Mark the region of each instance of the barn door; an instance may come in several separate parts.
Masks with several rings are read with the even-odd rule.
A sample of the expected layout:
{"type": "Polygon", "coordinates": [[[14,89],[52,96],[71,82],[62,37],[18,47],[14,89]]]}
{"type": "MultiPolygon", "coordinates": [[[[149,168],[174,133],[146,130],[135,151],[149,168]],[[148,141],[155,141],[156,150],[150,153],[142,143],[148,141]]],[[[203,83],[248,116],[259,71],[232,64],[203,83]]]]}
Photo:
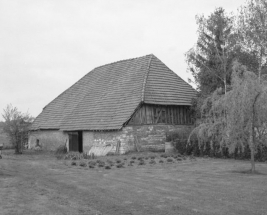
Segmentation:
{"type": "Polygon", "coordinates": [[[82,139],[83,141],[82,135],[82,131],[78,131],[76,132],[70,132],[68,133],[69,137],[69,151],[83,152],[83,144],[82,139]]]}
{"type": "Polygon", "coordinates": [[[69,137],[69,151],[78,151],[79,147],[78,149],[78,132],[70,132],[68,133],[69,137]]]}

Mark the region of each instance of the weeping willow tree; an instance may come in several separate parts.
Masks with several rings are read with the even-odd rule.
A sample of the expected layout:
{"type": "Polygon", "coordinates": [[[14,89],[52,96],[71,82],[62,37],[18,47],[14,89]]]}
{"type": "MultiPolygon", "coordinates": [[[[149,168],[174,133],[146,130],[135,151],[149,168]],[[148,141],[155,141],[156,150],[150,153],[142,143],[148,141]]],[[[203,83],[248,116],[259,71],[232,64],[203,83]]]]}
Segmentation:
{"type": "Polygon", "coordinates": [[[267,81],[266,76],[262,76],[260,80],[255,73],[247,71],[246,67],[243,66],[235,62],[234,71],[232,79],[233,90],[229,92],[226,96],[226,101],[228,106],[227,111],[228,119],[226,127],[227,139],[228,146],[231,152],[233,151],[236,145],[240,145],[243,149],[247,145],[249,146],[251,155],[251,170],[254,174],[255,170],[255,165],[254,158],[257,147],[260,144],[266,144],[267,128],[266,130],[267,116],[267,81]]]}
{"type": "Polygon", "coordinates": [[[265,144],[266,146],[267,134],[267,79],[264,75],[260,80],[255,73],[247,71],[246,67],[239,64],[240,63],[235,63],[233,67],[232,80],[232,89],[224,95],[219,88],[211,96],[206,99],[201,109],[202,115],[202,119],[198,126],[194,129],[189,137],[189,143],[192,136],[196,135],[198,139],[199,147],[209,143],[211,148],[218,147],[221,149],[225,147],[228,148],[229,152],[233,153],[237,147],[243,149],[248,146],[250,150],[251,158],[251,170],[253,174],[255,171],[255,153],[258,147],[265,144]]]}
{"type": "Polygon", "coordinates": [[[189,144],[191,143],[191,139],[197,138],[198,142],[198,146],[201,151],[206,151],[208,146],[215,155],[219,150],[220,152],[225,145],[225,135],[226,119],[225,115],[226,111],[225,104],[225,95],[222,88],[219,88],[213,92],[210,96],[205,99],[201,108],[201,119],[197,122],[198,126],[196,126],[189,136],[188,143],[189,144]]]}

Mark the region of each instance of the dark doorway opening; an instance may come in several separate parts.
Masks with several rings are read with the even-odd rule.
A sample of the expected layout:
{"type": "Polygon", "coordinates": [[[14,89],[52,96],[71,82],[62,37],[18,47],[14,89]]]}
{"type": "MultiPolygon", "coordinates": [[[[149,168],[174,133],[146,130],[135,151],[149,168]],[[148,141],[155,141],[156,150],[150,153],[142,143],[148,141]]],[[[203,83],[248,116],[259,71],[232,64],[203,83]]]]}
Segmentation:
{"type": "Polygon", "coordinates": [[[78,131],[78,150],[81,154],[83,151],[83,134],[82,136],[83,132],[82,131],[78,131]]]}
{"type": "Polygon", "coordinates": [[[83,140],[82,131],[77,131],[73,132],[70,132],[68,133],[69,137],[69,151],[74,151],[82,153],[83,151],[83,140]]]}

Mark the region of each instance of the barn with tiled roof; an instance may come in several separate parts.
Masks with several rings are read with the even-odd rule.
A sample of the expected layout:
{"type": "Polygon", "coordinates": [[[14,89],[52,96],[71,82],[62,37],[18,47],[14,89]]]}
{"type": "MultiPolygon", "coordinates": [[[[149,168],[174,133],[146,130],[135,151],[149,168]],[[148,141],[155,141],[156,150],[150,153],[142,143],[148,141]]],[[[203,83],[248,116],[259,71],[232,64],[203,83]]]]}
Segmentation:
{"type": "Polygon", "coordinates": [[[119,61],[101,66],[94,69],[44,107],[42,112],[36,118],[32,126],[29,141],[29,145],[33,147],[37,144],[46,149],[54,149],[61,145],[65,144],[70,151],[88,152],[93,147],[108,147],[112,150],[116,150],[121,153],[137,149],[144,150],[162,150],[166,131],[179,129],[192,126],[192,121],[189,112],[192,98],[196,96],[196,91],[187,83],[171,70],[155,56],[152,54],[142,57],[119,61]]]}

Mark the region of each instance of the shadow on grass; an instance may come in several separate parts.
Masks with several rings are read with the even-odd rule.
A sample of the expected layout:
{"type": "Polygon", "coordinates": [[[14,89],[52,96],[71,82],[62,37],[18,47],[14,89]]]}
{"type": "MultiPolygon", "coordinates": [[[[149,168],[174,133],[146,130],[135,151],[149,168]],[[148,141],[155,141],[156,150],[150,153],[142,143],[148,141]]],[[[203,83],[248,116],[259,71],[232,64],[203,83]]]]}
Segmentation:
{"type": "Polygon", "coordinates": [[[267,175],[266,173],[263,173],[256,170],[253,174],[250,169],[248,170],[234,170],[230,172],[235,173],[241,174],[256,175],[267,175]]]}
{"type": "Polygon", "coordinates": [[[15,177],[11,174],[9,173],[5,173],[8,171],[9,172],[13,172],[15,171],[6,170],[4,171],[0,171],[0,179],[4,178],[13,177],[15,177]]]}

